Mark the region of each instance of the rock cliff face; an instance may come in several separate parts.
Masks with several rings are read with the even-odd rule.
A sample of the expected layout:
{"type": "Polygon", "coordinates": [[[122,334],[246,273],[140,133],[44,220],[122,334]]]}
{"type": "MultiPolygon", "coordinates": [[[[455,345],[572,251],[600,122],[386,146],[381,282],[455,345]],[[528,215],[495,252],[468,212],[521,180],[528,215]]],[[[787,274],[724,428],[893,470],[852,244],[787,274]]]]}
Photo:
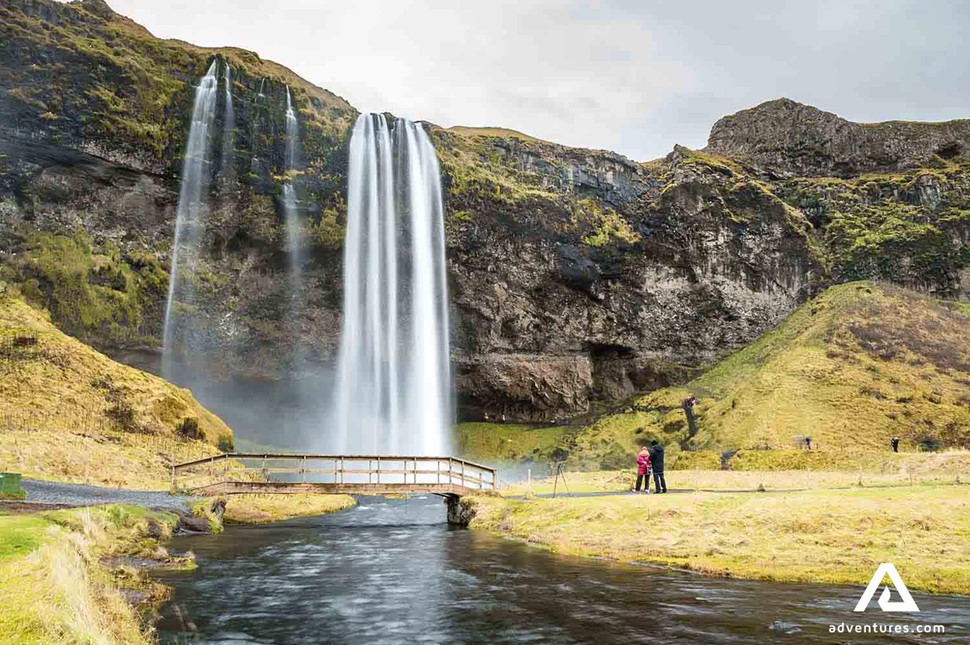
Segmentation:
{"type": "Polygon", "coordinates": [[[713,126],[706,151],[749,161],[775,177],[807,176],[818,177],[830,176],[851,177],[873,172],[896,172],[932,165],[945,165],[947,161],[970,162],[970,119],[936,123],[921,123],[897,121],[869,124],[854,123],[819,109],[782,98],[722,118],[713,126]]]}
{"type": "MultiPolygon", "coordinates": [[[[427,127],[439,152],[445,185],[453,347],[461,415],[548,421],[642,390],[683,381],[698,367],[744,345],[789,314],[806,296],[830,282],[862,278],[893,279],[948,298],[970,295],[970,202],[965,123],[859,125],[783,99],[718,121],[706,152],[676,148],[667,158],[644,165],[609,152],[566,148],[507,130],[427,127]]],[[[274,379],[293,374],[292,347],[301,347],[300,377],[327,370],[339,340],[348,137],[357,112],[342,99],[247,51],[206,49],[158,39],[98,1],[13,0],[0,7],[0,278],[50,310],[58,326],[112,353],[159,346],[181,158],[194,84],[215,57],[231,66],[236,124],[229,153],[215,155],[204,269],[197,278],[208,351],[195,357],[199,367],[219,379],[274,379]],[[289,86],[298,109],[306,169],[299,194],[307,259],[304,317],[288,321],[281,197],[285,87],[289,86]]]]}

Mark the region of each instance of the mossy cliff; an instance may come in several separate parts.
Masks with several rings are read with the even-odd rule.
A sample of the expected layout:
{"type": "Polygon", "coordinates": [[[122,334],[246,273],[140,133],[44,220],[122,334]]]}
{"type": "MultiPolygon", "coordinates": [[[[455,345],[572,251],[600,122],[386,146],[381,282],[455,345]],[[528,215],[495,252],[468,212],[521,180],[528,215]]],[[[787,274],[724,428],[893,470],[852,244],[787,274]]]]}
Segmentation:
{"type": "Polygon", "coordinates": [[[806,459],[817,469],[832,468],[846,455],[889,451],[889,438],[899,436],[904,451],[949,448],[970,448],[970,309],[966,304],[938,300],[888,284],[857,282],[834,286],[799,308],[779,326],[718,363],[684,386],[657,390],[632,401],[624,410],[602,416],[560,444],[574,466],[585,468],[621,468],[631,463],[639,446],[654,438],[666,444],[672,456],[744,452],[742,462],[760,460],[759,455],[787,454],[789,468],[806,459]],[[693,410],[697,428],[690,429],[681,403],[692,393],[698,398],[693,410]],[[806,435],[819,453],[799,450],[806,435]]]}
{"type": "MultiPolygon", "coordinates": [[[[864,126],[812,116],[811,108],[772,101],[716,126],[706,152],[678,147],[666,158],[642,164],[610,152],[569,148],[500,128],[443,128],[427,125],[442,161],[455,362],[461,415],[474,419],[484,411],[518,420],[547,421],[648,389],[685,382],[702,366],[746,345],[827,284],[863,278],[889,279],[947,298],[968,298],[970,279],[966,129],[962,124],[864,126]],[[847,131],[849,144],[827,145],[825,133],[847,131]],[[799,137],[788,138],[794,113],[799,137]],[[850,145],[854,138],[864,132],[866,146],[850,145]],[[884,149],[904,150],[889,160],[884,149]]],[[[346,212],[347,142],[356,111],[342,99],[251,53],[231,48],[209,49],[158,39],[97,0],[62,4],[49,0],[15,0],[0,9],[0,276],[35,303],[46,306],[61,327],[105,350],[158,345],[182,152],[195,82],[217,58],[221,89],[227,63],[231,67],[236,125],[228,152],[215,155],[204,267],[195,278],[200,301],[197,313],[212,350],[198,361],[219,376],[271,378],[286,372],[292,346],[299,344],[311,364],[329,362],[340,337],[341,251],[346,212]],[[283,170],[285,87],[290,86],[298,109],[306,171],[299,185],[306,249],[305,315],[295,324],[283,324],[289,308],[279,200],[283,170]],[[60,255],[70,260],[62,268],[49,260],[60,255]]],[[[225,113],[220,94],[217,131],[225,113]]]]}

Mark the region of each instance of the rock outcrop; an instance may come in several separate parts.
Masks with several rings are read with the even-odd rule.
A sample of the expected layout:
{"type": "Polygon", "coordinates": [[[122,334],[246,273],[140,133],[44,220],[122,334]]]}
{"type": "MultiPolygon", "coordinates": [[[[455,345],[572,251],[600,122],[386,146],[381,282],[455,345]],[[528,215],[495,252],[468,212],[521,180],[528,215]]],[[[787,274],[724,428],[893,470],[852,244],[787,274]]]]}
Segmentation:
{"type": "Polygon", "coordinates": [[[853,123],[833,114],[782,97],[722,118],[712,127],[706,152],[747,160],[775,177],[810,176],[854,177],[871,172],[897,172],[932,165],[970,161],[970,120],[964,119],[938,123],[923,123],[896,121],[868,124],[853,123]]]}
{"type": "MultiPolygon", "coordinates": [[[[700,366],[748,343],[829,282],[863,278],[893,279],[947,298],[970,295],[970,204],[965,123],[857,125],[807,106],[780,100],[718,121],[705,153],[678,147],[664,159],[643,165],[610,152],[568,148],[506,130],[427,126],[438,151],[444,175],[453,355],[461,416],[550,421],[646,389],[683,382],[700,366]]],[[[192,358],[216,379],[275,379],[294,376],[293,347],[301,347],[300,378],[329,370],[340,335],[341,259],[346,207],[347,142],[356,111],[342,99],[251,53],[232,48],[210,49],[158,39],[97,1],[14,0],[0,8],[0,278],[49,310],[60,328],[111,353],[158,348],[182,152],[195,82],[215,57],[232,68],[236,125],[231,156],[215,159],[197,314],[209,349],[192,358]],[[306,167],[299,198],[306,248],[304,316],[289,321],[280,188],[284,171],[283,113],[287,86],[298,109],[306,167]]]]}

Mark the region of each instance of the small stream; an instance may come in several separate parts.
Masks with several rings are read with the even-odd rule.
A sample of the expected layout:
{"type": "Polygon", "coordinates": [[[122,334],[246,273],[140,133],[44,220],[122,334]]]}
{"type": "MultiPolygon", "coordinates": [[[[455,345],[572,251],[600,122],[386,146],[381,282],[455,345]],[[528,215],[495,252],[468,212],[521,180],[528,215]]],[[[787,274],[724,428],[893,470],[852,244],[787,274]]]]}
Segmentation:
{"type": "Polygon", "coordinates": [[[597,643],[958,643],[970,639],[970,598],[913,594],[922,612],[915,614],[883,614],[874,606],[864,614],[852,613],[863,588],[781,584],[723,579],[597,560],[561,556],[477,531],[449,528],[438,497],[401,500],[362,498],[358,507],[342,513],[261,526],[228,527],[224,534],[175,538],[171,547],[196,553],[198,570],[159,575],[161,581],[174,587],[174,599],[163,608],[158,627],[162,643],[491,643],[514,642],[597,643]],[[938,623],[946,625],[946,635],[842,635],[829,633],[829,624],[891,623],[910,627],[938,623]]]}

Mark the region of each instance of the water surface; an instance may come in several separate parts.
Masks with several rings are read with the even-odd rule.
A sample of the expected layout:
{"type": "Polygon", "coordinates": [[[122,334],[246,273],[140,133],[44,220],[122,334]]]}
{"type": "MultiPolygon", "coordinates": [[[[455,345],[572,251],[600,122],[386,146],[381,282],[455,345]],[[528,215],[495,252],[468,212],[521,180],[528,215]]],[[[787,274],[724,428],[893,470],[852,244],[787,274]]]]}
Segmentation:
{"type": "Polygon", "coordinates": [[[970,598],[915,595],[920,614],[882,614],[875,606],[865,614],[852,613],[863,588],[779,584],[721,579],[659,569],[562,556],[478,532],[447,527],[441,501],[430,497],[407,500],[362,499],[359,507],[343,513],[264,526],[229,527],[223,535],[182,537],[173,542],[174,549],[192,549],[200,566],[194,572],[165,574],[161,580],[174,586],[174,600],[165,607],[158,627],[164,643],[460,643],[464,642],[653,643],[916,643],[967,642],[970,632],[970,598]],[[854,624],[890,623],[910,626],[943,622],[949,632],[943,636],[848,636],[828,633],[828,625],[842,622],[854,624]]]}

